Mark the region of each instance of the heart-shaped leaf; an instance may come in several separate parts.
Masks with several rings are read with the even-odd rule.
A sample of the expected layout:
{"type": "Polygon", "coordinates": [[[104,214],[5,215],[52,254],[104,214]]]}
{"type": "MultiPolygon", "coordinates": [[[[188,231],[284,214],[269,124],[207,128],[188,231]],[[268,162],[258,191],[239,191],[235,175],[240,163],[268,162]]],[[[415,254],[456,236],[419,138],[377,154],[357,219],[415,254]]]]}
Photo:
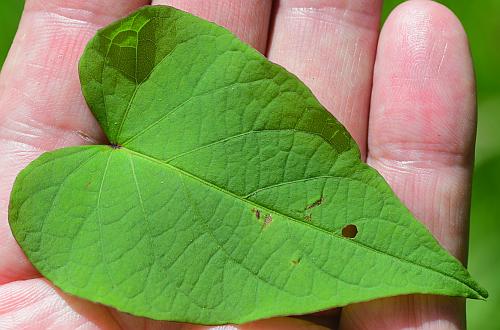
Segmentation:
{"type": "Polygon", "coordinates": [[[413,218],[377,172],[361,162],[358,147],[343,126],[319,104],[309,89],[293,75],[271,62],[223,28],[186,13],[167,7],[146,7],[98,32],[89,44],[80,62],[80,76],[85,98],[112,145],[71,147],[44,154],[19,174],[11,196],[9,219],[14,235],[33,264],[47,278],[66,292],[137,315],[158,319],[210,324],[239,323],[277,315],[306,313],[381,297],[413,293],[428,293],[480,298],[488,294],[474,282],[459,262],[442,249],[425,227],[413,218]]]}

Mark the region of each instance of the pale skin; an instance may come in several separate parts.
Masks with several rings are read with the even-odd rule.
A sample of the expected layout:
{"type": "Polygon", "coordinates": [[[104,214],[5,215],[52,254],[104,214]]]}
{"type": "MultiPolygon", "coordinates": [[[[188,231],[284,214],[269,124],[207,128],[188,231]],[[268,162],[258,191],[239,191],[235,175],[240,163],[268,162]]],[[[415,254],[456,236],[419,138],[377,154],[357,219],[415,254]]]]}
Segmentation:
{"type": "MultiPolygon", "coordinates": [[[[381,32],[378,27],[382,0],[276,0],[272,9],[272,0],[155,0],[152,4],[169,4],[223,25],[274,61],[297,75],[309,86],[325,107],[347,127],[360,146],[363,158],[383,175],[413,214],[427,226],[444,247],[465,264],[467,256],[469,209],[476,119],[475,84],[467,38],[457,18],[445,7],[427,0],[408,1],[394,10],[381,32]]],[[[18,172],[43,152],[66,146],[104,142],[103,134],[82,98],[77,70],[77,62],[86,44],[97,29],[151,2],[142,0],[26,0],[26,6],[18,32],[0,77],[0,329],[207,329],[202,326],[154,321],[135,317],[64,294],[42,278],[25,257],[12,236],[7,220],[8,200],[13,181],[18,172]]],[[[465,305],[463,299],[435,296],[409,295],[356,304],[303,319],[275,318],[235,327],[241,329],[327,329],[314,323],[320,320],[341,329],[463,329],[465,325],[465,305]]]]}

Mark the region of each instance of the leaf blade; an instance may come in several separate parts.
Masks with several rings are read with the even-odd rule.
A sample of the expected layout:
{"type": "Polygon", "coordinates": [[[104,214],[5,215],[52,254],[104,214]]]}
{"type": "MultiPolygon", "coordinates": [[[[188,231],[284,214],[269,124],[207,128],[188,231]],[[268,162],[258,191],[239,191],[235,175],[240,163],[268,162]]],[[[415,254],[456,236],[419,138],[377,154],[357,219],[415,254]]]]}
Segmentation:
{"type": "Polygon", "coordinates": [[[344,127],[320,105],[308,88],[285,70],[270,62],[222,28],[168,7],[147,7],[99,32],[87,48],[79,66],[84,96],[110,141],[120,147],[98,146],[62,149],[45,155],[28,166],[17,179],[11,198],[9,218],[16,239],[41,273],[65,291],[138,315],[152,318],[209,324],[240,323],[270,316],[305,313],[390,295],[412,293],[433,293],[479,298],[487,296],[455,258],[449,256],[400,202],[380,175],[359,160],[359,149],[344,127]],[[343,237],[342,229],[355,224],[358,230],[354,239],[343,237]],[[139,40],[143,29],[156,40],[139,40]],[[46,222],[50,231],[37,229],[46,222]],[[47,158],[57,165],[48,168],[47,158]],[[74,194],[83,205],[75,205],[74,194]]]}

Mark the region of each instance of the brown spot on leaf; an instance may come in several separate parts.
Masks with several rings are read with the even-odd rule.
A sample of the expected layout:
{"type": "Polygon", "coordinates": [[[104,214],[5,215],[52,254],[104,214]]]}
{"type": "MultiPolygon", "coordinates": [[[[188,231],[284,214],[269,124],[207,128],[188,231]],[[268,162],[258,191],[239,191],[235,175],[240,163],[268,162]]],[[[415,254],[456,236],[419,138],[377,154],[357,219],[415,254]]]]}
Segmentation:
{"type": "Polygon", "coordinates": [[[317,200],[308,206],[307,205],[306,210],[314,208],[321,205],[324,201],[324,197],[322,195],[321,198],[317,200]]]}
{"type": "Polygon", "coordinates": [[[358,232],[356,225],[352,224],[348,224],[350,225],[346,225],[342,230],[342,236],[346,238],[355,238],[358,232]]]}
{"type": "Polygon", "coordinates": [[[301,259],[299,258],[295,259],[292,259],[291,262],[293,266],[296,266],[300,263],[301,259]]]}
{"type": "Polygon", "coordinates": [[[260,218],[260,210],[259,210],[255,208],[253,208],[252,211],[252,213],[254,213],[257,220],[261,219],[260,218]]]}
{"type": "Polygon", "coordinates": [[[311,214],[307,214],[306,216],[305,214],[304,220],[308,222],[311,222],[312,220],[312,216],[311,214]]]}

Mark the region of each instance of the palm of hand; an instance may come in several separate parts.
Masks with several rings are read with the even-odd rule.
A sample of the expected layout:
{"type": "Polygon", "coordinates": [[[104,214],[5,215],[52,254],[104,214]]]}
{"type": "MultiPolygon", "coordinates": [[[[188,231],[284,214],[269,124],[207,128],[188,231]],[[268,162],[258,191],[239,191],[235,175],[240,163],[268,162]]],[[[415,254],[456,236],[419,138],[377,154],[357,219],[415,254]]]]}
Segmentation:
{"type": "MultiPolygon", "coordinates": [[[[412,1],[398,8],[389,19],[380,35],[378,29],[381,1],[298,0],[276,1],[273,11],[268,0],[217,0],[203,3],[192,0],[157,0],[152,4],[170,4],[224,25],[275,61],[298,75],[310,87],[320,100],[348,129],[357,141],[368,163],[378,169],[417,217],[423,220],[444,246],[464,262],[466,256],[471,163],[475,128],[474,82],[465,34],[455,17],[445,8],[428,1],[412,1]],[[269,20],[274,27],[268,31],[269,20]]],[[[201,329],[206,327],[145,320],[63,294],[43,279],[26,259],[11,235],[7,220],[7,210],[10,190],[16,174],[42,152],[65,146],[89,143],[102,143],[104,137],[81,96],[76,66],[84,46],[98,28],[148,2],[144,0],[122,1],[111,0],[78,2],[57,0],[45,1],[27,0],[25,12],[14,44],[0,76],[0,166],[2,172],[0,194],[0,325],[9,328],[131,328],[201,329]]],[[[408,328],[462,328],[464,318],[464,303],[459,299],[429,296],[403,296],[348,306],[342,310],[308,317],[331,324],[339,323],[342,328],[393,329],[408,328]]],[[[257,322],[241,327],[259,329],[297,329],[318,327],[312,323],[292,318],[277,318],[257,322]]]]}

